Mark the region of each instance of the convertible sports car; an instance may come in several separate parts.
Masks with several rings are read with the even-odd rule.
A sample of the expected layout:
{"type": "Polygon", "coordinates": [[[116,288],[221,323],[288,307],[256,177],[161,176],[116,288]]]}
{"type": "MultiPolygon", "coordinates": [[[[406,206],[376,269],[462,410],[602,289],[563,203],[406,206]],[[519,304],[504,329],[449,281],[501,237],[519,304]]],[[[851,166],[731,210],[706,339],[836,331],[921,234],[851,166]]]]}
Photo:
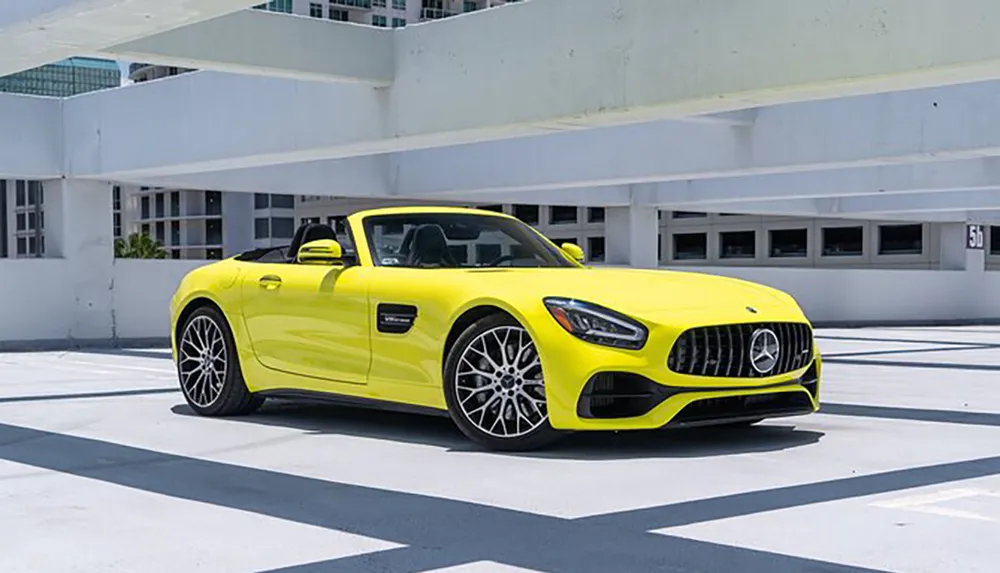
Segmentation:
{"type": "Polygon", "coordinates": [[[466,436],[492,449],[523,450],[546,446],[567,431],[647,429],[715,424],[750,424],[766,418],[813,413],[818,410],[821,360],[814,344],[811,326],[793,298],[783,292],[744,281],[695,273],[585,266],[581,249],[572,243],[556,246],[531,227],[510,216],[483,210],[439,207],[408,207],[365,210],[349,216],[342,237],[327,225],[302,225],[288,247],[255,250],[193,270],[182,281],[171,303],[173,354],[183,395],[193,411],[206,416],[242,415],[256,410],[267,397],[315,397],[449,415],[466,436]]]}

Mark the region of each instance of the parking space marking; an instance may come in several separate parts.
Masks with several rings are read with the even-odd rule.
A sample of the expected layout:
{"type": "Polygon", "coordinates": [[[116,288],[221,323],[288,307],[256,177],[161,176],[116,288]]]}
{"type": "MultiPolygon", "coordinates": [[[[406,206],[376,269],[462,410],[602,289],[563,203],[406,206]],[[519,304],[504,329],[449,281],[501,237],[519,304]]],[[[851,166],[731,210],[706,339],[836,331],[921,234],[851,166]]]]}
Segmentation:
{"type": "Polygon", "coordinates": [[[969,519],[988,522],[1000,523],[1000,519],[979,514],[971,511],[939,506],[938,504],[947,502],[978,497],[1000,498],[1000,491],[975,488],[956,488],[929,493],[895,498],[872,503],[872,506],[889,509],[897,509],[950,517],[969,519]]]}
{"type": "Polygon", "coordinates": [[[493,561],[478,561],[476,562],[450,567],[426,571],[425,573],[543,573],[536,570],[517,567],[506,565],[493,561]]]}

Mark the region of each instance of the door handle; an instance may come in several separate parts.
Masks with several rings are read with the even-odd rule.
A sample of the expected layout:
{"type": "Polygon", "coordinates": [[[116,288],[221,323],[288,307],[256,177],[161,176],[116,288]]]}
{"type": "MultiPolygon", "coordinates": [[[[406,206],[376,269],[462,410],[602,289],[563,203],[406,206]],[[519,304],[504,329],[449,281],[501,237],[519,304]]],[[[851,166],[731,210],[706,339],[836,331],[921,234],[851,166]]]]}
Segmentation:
{"type": "Polygon", "coordinates": [[[282,282],[281,278],[275,275],[267,275],[260,278],[258,282],[260,287],[269,290],[274,290],[280,287],[282,282]]]}

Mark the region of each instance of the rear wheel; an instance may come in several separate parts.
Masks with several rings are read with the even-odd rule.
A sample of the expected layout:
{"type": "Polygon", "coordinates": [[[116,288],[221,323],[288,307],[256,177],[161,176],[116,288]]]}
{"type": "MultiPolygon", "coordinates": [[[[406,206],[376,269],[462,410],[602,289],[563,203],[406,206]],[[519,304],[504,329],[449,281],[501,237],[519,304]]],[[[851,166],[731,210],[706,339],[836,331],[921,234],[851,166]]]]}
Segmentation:
{"type": "Polygon", "coordinates": [[[199,414],[207,416],[223,416],[247,414],[257,409],[265,400],[249,392],[243,378],[232,335],[227,322],[221,312],[214,307],[204,306],[192,312],[185,322],[178,340],[178,373],[181,390],[189,406],[199,414]]]}
{"type": "Polygon", "coordinates": [[[516,320],[505,314],[494,314],[478,320],[459,336],[447,357],[444,372],[445,397],[452,418],[463,433],[474,441],[494,450],[521,451],[536,449],[551,444],[561,436],[549,423],[544,381],[539,356],[530,335],[516,320]]]}

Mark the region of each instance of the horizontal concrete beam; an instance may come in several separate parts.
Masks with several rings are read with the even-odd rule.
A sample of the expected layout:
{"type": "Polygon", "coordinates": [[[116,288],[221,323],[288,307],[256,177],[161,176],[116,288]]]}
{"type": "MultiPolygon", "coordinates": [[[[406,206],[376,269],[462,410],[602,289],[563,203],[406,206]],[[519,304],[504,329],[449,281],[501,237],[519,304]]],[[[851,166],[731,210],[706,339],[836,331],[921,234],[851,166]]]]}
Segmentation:
{"type": "Polygon", "coordinates": [[[72,98],[67,107],[102,129],[81,133],[68,128],[67,135],[73,155],[102,159],[101,164],[76,162],[73,175],[114,178],[163,176],[411,150],[396,162],[400,195],[446,192],[459,193],[610,185],[931,161],[1000,155],[1000,81],[769,107],[711,122],[667,121],[471,144],[448,133],[396,138],[392,130],[393,117],[386,91],[358,85],[305,82],[200,71],[141,86],[72,98]],[[159,114],[120,114],[121,109],[163,109],[159,114]],[[238,137],[216,128],[222,123],[238,127],[238,137]],[[140,146],[151,152],[138,157],[132,151],[140,146]],[[253,94],[253,98],[233,98],[233,94],[253,94]],[[110,153],[119,146],[130,153],[110,153]],[[450,169],[438,168],[445,161],[450,169]]]}
{"type": "Polygon", "coordinates": [[[141,83],[114,90],[77,96],[65,101],[65,144],[68,174],[81,177],[129,180],[204,171],[229,170],[279,163],[290,155],[306,162],[329,143],[332,133],[341,143],[378,141],[384,131],[384,104],[377,90],[366,85],[293,81],[276,78],[197,71],[158,81],[141,83]],[[142,113],[155,108],[157,113],[142,113]]]}
{"type": "Polygon", "coordinates": [[[752,176],[676,181],[660,183],[637,194],[636,203],[677,209],[700,208],[712,202],[725,211],[726,203],[741,203],[751,200],[777,200],[784,201],[798,199],[876,195],[891,196],[895,194],[981,189],[992,189],[1000,187],[1000,158],[989,157],[975,159],[825,170],[752,176]]]}
{"type": "Polygon", "coordinates": [[[456,193],[623,184],[832,169],[1000,156],[1000,89],[1000,81],[779,106],[757,110],[752,127],[663,122],[591,130],[518,140],[498,141],[439,150],[416,151],[399,156],[396,169],[401,194],[456,193]],[[447,156],[451,168],[445,170],[434,168],[447,156]]]}
{"type": "Polygon", "coordinates": [[[483,135],[514,135],[509,126],[575,129],[709,113],[799,101],[900,90],[1000,78],[1000,39],[992,23],[1000,21],[1000,4],[992,0],[884,0],[856,2],[833,0],[763,0],[721,3],[708,0],[618,0],[614,2],[581,2],[577,0],[549,0],[519,4],[422,26],[407,27],[397,32],[397,74],[392,93],[395,118],[394,134],[401,137],[444,132],[478,131],[483,135]]]}
{"type": "Polygon", "coordinates": [[[62,174],[62,156],[61,101],[57,99],[0,93],[0,179],[18,178],[39,179],[57,177],[62,174]]]}
{"type": "Polygon", "coordinates": [[[309,162],[294,164],[190,174],[165,177],[153,177],[118,180],[127,183],[143,186],[190,189],[211,189],[244,192],[351,197],[371,197],[390,198],[387,178],[388,158],[384,156],[367,156],[346,160],[309,162]]]}
{"type": "Polygon", "coordinates": [[[8,0],[0,3],[0,77],[66,58],[210,19],[255,5],[260,0],[130,0],[126,2],[119,0],[8,0]]]}
{"type": "Polygon", "coordinates": [[[394,71],[394,48],[391,29],[255,10],[245,10],[218,18],[110,47],[94,55],[108,58],[200,69],[301,79],[356,82],[378,86],[386,86],[392,83],[394,71]]]}
{"type": "Polygon", "coordinates": [[[712,212],[724,212],[735,207],[740,213],[778,215],[831,216],[835,217],[848,215],[878,218],[884,215],[914,215],[926,213],[950,213],[1000,210],[1000,183],[995,189],[960,190],[931,192],[883,194],[863,196],[784,200],[752,200],[743,202],[701,203],[698,208],[712,212]]]}

